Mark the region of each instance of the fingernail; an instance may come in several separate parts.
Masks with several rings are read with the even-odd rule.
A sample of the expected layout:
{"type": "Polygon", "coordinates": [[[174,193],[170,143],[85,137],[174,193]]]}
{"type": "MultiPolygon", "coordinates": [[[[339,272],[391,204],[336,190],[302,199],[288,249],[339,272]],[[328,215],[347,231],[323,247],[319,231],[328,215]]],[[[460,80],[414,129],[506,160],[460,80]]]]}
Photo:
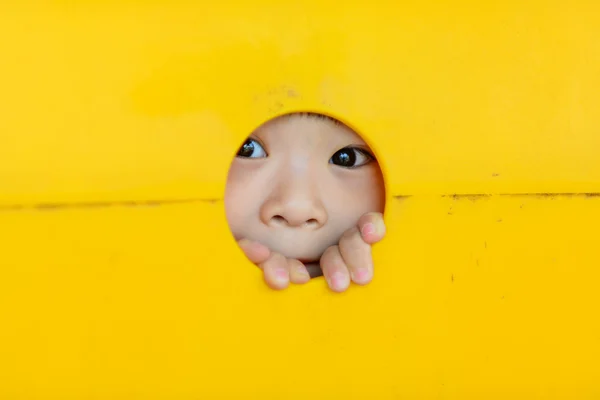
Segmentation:
{"type": "Polygon", "coordinates": [[[284,281],[282,280],[287,280],[288,276],[288,274],[286,270],[282,268],[276,268],[274,272],[276,278],[279,280],[284,281]]]}
{"type": "Polygon", "coordinates": [[[330,281],[330,287],[335,290],[337,291],[341,291],[345,290],[348,286],[349,284],[349,280],[347,275],[339,272],[336,272],[331,276],[330,281]]]}
{"type": "Polygon", "coordinates": [[[368,269],[366,268],[360,268],[353,272],[353,281],[357,283],[366,283],[370,278],[370,273],[368,269]]]}
{"type": "Polygon", "coordinates": [[[364,225],[361,232],[363,236],[374,234],[376,230],[374,224],[372,223],[368,223],[364,225]]]}
{"type": "Polygon", "coordinates": [[[310,278],[310,275],[306,268],[302,265],[301,267],[300,265],[296,267],[297,272],[302,275],[305,276],[309,276],[310,278]]]}

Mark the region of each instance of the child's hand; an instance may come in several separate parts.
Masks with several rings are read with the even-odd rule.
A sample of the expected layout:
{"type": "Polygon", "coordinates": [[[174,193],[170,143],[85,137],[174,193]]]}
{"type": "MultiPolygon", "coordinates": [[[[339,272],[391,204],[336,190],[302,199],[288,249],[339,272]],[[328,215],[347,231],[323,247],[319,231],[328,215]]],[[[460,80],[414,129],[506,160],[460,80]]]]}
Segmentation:
{"type": "Polygon", "coordinates": [[[385,232],[385,225],[381,213],[367,213],[360,218],[356,226],[346,231],[340,240],[338,245],[329,247],[321,257],[320,264],[325,278],[332,291],[343,292],[349,287],[350,281],[362,285],[368,284],[373,279],[373,262],[371,252],[371,245],[383,239],[385,232]]]}
{"type": "MultiPolygon", "coordinates": [[[[381,213],[367,213],[360,218],[356,226],[345,232],[338,244],[328,248],[321,257],[320,264],[324,276],[329,286],[333,291],[342,292],[348,288],[351,281],[363,285],[369,283],[373,276],[373,263],[371,253],[371,245],[383,239],[385,232],[385,227],[381,213]]],[[[289,259],[278,253],[272,252],[265,245],[242,238],[238,243],[248,258],[263,270],[265,280],[272,289],[284,289],[291,283],[299,284],[306,283],[311,279],[306,266],[296,259],[289,259]]]]}
{"type": "Polygon", "coordinates": [[[250,261],[257,265],[263,272],[266,283],[272,288],[279,290],[288,287],[290,283],[300,284],[308,282],[311,278],[307,269],[303,263],[295,259],[289,259],[278,253],[272,251],[267,247],[261,243],[242,238],[238,243],[250,261]]]}

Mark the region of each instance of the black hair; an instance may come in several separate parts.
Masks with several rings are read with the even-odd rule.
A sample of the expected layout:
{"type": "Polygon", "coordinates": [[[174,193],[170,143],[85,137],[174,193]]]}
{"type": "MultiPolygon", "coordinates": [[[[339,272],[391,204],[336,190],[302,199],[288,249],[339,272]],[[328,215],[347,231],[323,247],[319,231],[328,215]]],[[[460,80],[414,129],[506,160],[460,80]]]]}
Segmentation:
{"type": "Polygon", "coordinates": [[[322,114],[313,112],[297,112],[293,113],[287,114],[288,117],[294,116],[298,116],[317,119],[324,120],[332,122],[337,125],[345,125],[340,121],[334,118],[327,115],[322,114]]]}

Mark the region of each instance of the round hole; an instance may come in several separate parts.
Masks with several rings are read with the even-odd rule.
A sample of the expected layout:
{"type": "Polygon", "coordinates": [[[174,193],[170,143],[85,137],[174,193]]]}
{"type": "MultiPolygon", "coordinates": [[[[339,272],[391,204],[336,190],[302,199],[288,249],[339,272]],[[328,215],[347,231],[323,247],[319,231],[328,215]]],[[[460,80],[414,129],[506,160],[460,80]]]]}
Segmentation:
{"type": "Polygon", "coordinates": [[[240,146],[229,169],[225,195],[225,205],[228,224],[236,241],[244,239],[252,241],[251,249],[246,247],[246,253],[254,263],[268,252],[265,248],[291,259],[299,260],[308,266],[312,276],[319,276],[318,262],[327,248],[337,244],[344,233],[356,226],[360,217],[369,212],[383,212],[385,204],[385,189],[381,169],[370,147],[354,130],[338,120],[322,114],[304,112],[286,114],[267,121],[252,132],[240,146]]]}

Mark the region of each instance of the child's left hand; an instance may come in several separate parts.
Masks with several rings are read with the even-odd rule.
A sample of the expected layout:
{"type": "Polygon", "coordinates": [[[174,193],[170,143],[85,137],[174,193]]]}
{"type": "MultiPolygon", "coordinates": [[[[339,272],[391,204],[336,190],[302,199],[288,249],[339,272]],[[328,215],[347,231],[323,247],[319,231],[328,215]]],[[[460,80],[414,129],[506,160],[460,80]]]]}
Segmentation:
{"type": "MultiPolygon", "coordinates": [[[[385,225],[381,213],[374,212],[365,214],[360,218],[357,224],[342,235],[338,245],[330,246],[323,254],[320,260],[320,266],[329,287],[336,292],[344,292],[349,286],[351,281],[361,285],[369,284],[373,277],[373,262],[371,252],[371,245],[382,240],[385,234],[385,225]]],[[[305,283],[310,279],[306,267],[298,260],[287,259],[283,256],[270,250],[260,243],[242,239],[238,243],[248,258],[263,270],[265,280],[269,286],[275,289],[284,289],[291,283],[305,283]]]]}

